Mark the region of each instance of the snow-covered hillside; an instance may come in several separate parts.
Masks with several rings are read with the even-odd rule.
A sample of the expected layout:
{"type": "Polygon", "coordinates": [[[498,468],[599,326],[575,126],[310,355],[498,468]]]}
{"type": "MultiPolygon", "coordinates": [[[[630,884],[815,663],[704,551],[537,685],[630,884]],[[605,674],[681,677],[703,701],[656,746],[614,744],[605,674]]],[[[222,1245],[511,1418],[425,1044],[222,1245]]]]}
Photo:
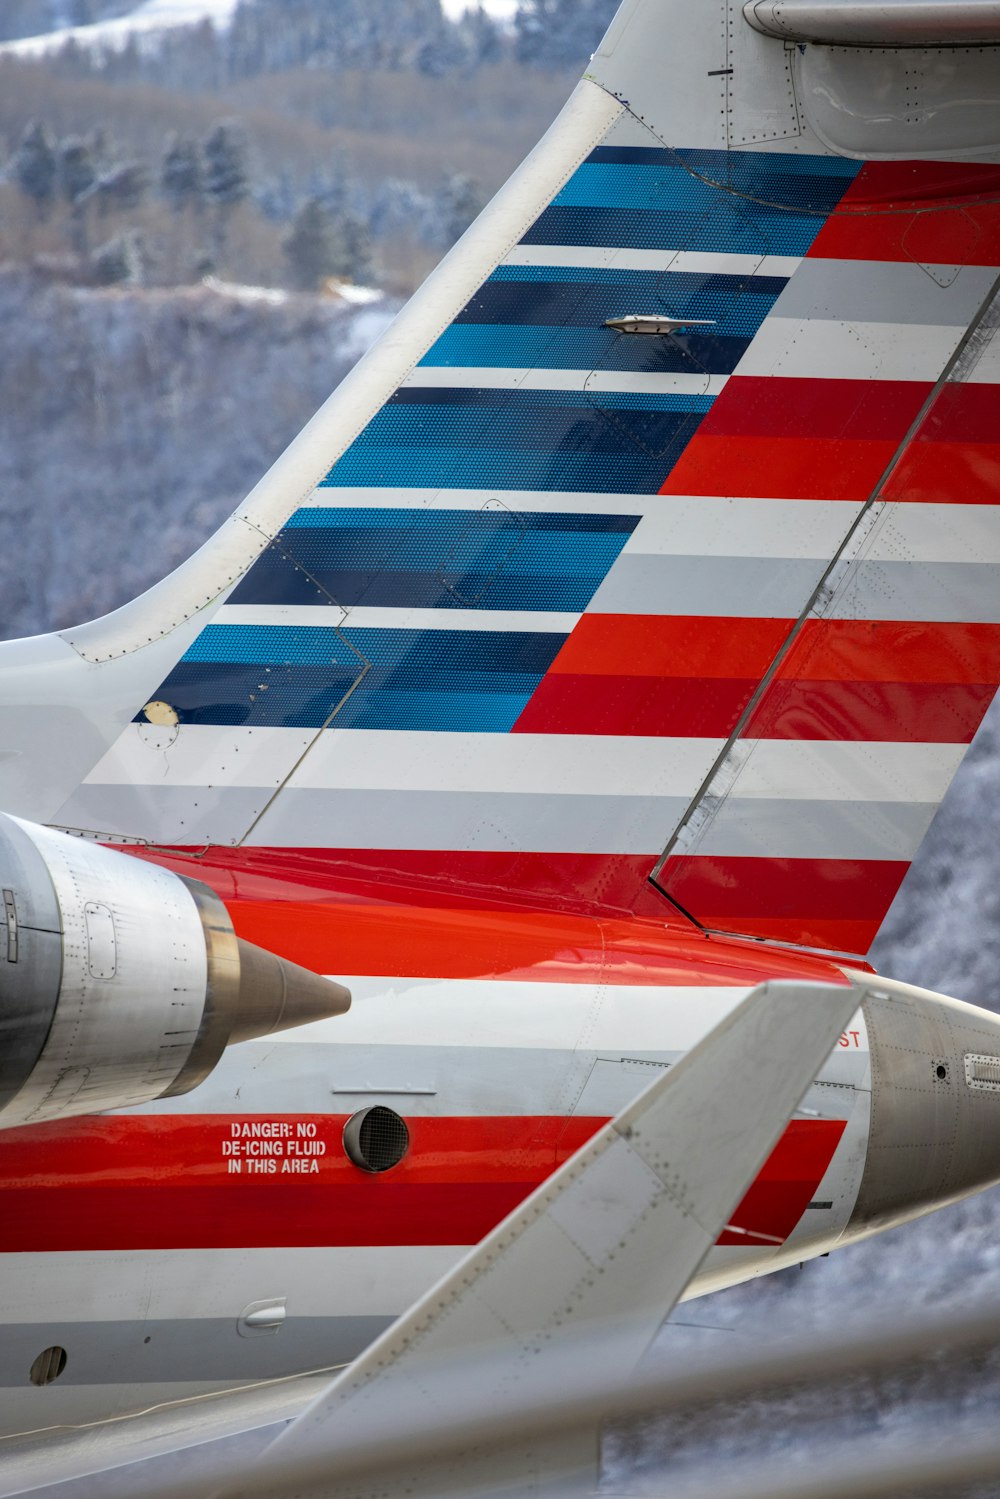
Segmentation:
{"type": "Polygon", "coordinates": [[[36,36],[0,44],[0,54],[36,56],[57,50],[71,40],[81,45],[116,50],[127,45],[131,38],[154,39],[168,29],[209,20],[218,25],[226,25],[240,0],[141,0],[127,15],[82,26],[60,26],[36,36]]]}
{"type": "MultiPolygon", "coordinates": [[[[241,0],[138,0],[133,9],[123,16],[86,25],[56,26],[38,35],[0,44],[0,55],[38,56],[60,49],[67,41],[104,50],[117,50],[127,45],[132,38],[154,44],[158,36],[176,27],[192,25],[208,20],[220,28],[228,23],[241,0]]],[[[499,20],[509,20],[515,11],[517,0],[483,0],[483,9],[499,20]]],[[[455,20],[480,0],[442,0],[442,8],[447,16],[455,20]]]]}

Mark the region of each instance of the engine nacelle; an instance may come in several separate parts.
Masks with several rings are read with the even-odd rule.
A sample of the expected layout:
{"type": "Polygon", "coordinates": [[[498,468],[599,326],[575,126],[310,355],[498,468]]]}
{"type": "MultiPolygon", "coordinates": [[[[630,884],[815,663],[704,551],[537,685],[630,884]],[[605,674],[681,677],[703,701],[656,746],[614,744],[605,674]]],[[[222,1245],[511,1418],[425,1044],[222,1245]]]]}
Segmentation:
{"type": "Polygon", "coordinates": [[[119,1108],[188,1092],[208,1075],[229,1043],[263,1036],[345,1011],[351,1002],[348,990],[236,937],[226,907],[209,888],[151,863],[0,813],[0,1128],[119,1108]]]}

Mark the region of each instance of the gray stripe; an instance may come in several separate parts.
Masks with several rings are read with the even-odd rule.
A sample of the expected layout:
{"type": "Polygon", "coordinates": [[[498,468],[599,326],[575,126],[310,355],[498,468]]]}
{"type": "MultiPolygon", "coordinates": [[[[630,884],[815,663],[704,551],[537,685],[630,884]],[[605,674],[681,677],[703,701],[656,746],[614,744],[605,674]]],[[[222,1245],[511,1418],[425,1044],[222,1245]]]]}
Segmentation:
{"type": "MultiPolygon", "coordinates": [[[[966,265],[949,285],[942,286],[934,274],[935,266],[927,270],[913,262],[862,262],[804,258],[772,308],[771,316],[792,318],[841,319],[857,322],[931,324],[954,326],[971,322],[995,279],[994,268],[966,265]]],[[[950,267],[940,279],[947,282],[953,273],[950,267]]]]}
{"type": "Polygon", "coordinates": [[[1000,566],[995,564],[915,561],[886,562],[862,561],[852,568],[834,610],[835,617],[868,620],[907,620],[978,623],[1000,623],[1000,566]]]}
{"type": "Polygon", "coordinates": [[[303,847],[359,847],[369,849],[492,849],[568,853],[627,853],[655,847],[657,838],[683,814],[689,799],[683,796],[652,797],[525,794],[516,792],[358,791],[287,789],[254,829],[251,841],[263,845],[274,843],[303,847]]]}
{"type": "MultiPolygon", "coordinates": [[[[808,602],[828,563],[828,559],[810,559],[672,556],[623,552],[592,600],[588,612],[747,618],[763,617],[795,619],[808,602]]],[[[834,612],[840,618],[977,622],[1000,622],[1000,566],[995,564],[916,561],[860,561],[852,566],[834,612]]]]}
{"type": "MultiPolygon", "coordinates": [[[[653,850],[688,806],[689,796],[658,797],[565,795],[478,791],[457,793],[420,790],[285,789],[254,827],[251,844],[378,849],[493,849],[572,853],[630,853],[653,850]]],[[[218,832],[220,823],[236,826],[239,812],[260,795],[237,788],[89,785],[81,787],[71,800],[74,825],[98,833],[125,833],[160,843],[226,841],[218,832]]]]}
{"type": "MultiPolygon", "coordinates": [[[[173,1382],[268,1379],[348,1362],[359,1354],[403,1308],[387,1305],[384,1316],[288,1316],[276,1334],[244,1337],[237,1332],[238,1306],[231,1317],[7,1324],[0,1328],[0,1387],[26,1387],[32,1362],[46,1348],[57,1345],[66,1349],[67,1363],[57,1388],[75,1385],[159,1384],[173,1382]]],[[[286,1284],[263,1288],[277,1297],[295,1294],[294,1277],[290,1270],[286,1284]]]]}
{"type": "Polygon", "coordinates": [[[937,803],[810,801],[774,798],[740,798],[733,796],[727,799],[691,852],[699,855],[845,859],[912,859],[937,809],[937,803]]]}
{"type": "Polygon", "coordinates": [[[604,613],[796,618],[818,583],[829,559],[678,556],[623,552],[589,604],[587,612],[604,613]]]}
{"type": "Polygon", "coordinates": [[[124,784],[81,784],[61,808],[52,822],[61,827],[176,844],[213,843],[230,844],[239,842],[275,792],[275,787],[183,787],[124,784]]]}

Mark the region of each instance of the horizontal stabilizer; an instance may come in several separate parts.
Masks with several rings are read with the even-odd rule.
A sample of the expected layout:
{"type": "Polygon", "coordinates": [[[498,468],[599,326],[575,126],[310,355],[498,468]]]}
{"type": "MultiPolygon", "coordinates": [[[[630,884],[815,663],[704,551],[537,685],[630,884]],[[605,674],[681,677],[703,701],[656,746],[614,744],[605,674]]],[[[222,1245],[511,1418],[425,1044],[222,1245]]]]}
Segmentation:
{"type": "Polygon", "coordinates": [[[857,987],[775,983],[760,986],[697,1047],[588,1143],[358,1359],[273,1445],[257,1464],[225,1490],[226,1499],[305,1499],[313,1495],[403,1496],[554,1493],[589,1490],[596,1477],[596,1430],[583,1444],[475,1443],[475,1421],[488,1425],[512,1399],[522,1409],[558,1390],[589,1395],[610,1392],[631,1373],[718,1234],[863,995],[857,987]],[[448,1438],[454,1424],[462,1428],[462,1449],[454,1452],[448,1438]]]}

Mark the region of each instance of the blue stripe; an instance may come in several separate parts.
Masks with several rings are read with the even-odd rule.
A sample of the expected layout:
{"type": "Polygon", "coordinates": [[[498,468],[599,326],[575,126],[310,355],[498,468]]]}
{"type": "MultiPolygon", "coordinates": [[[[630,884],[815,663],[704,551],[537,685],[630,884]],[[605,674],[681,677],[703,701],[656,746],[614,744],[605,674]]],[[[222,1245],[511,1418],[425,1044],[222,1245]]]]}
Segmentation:
{"type": "Polygon", "coordinates": [[[588,161],[581,165],[553,201],[555,207],[676,210],[714,212],[724,205],[727,198],[743,204],[750,193],[755,203],[790,212],[827,215],[843,195],[846,186],[844,175],[825,171],[798,172],[788,163],[795,160],[768,155],[723,157],[722,161],[691,160],[693,153],[679,153],[673,162],[629,164],[588,161]]]}
{"type": "MultiPolygon", "coordinates": [[[[674,373],[731,374],[749,345],[751,339],[686,333],[662,337],[632,336],[601,327],[580,328],[497,326],[468,323],[452,325],[445,331],[420,362],[423,366],[564,369],[674,373]]],[[[625,313],[644,310],[631,307],[625,313]]]]}
{"type": "MultiPolygon", "coordinates": [[[[248,664],[258,669],[264,664],[280,665],[315,664],[327,670],[330,664],[350,666],[355,677],[366,663],[374,667],[398,670],[403,665],[417,677],[429,672],[494,673],[545,672],[566,637],[563,633],[483,630],[416,630],[401,628],[380,628],[215,624],[207,626],[181,660],[187,663],[248,664]]],[[[420,683],[396,683],[412,688],[420,683]]]]}
{"type": "Polygon", "coordinates": [[[366,487],[521,490],[534,490],[581,493],[655,494],[686,445],[690,433],[685,433],[670,447],[655,454],[612,457],[591,452],[526,455],[435,449],[423,450],[364,447],[354,446],[322,482],[324,487],[366,487]]]}

